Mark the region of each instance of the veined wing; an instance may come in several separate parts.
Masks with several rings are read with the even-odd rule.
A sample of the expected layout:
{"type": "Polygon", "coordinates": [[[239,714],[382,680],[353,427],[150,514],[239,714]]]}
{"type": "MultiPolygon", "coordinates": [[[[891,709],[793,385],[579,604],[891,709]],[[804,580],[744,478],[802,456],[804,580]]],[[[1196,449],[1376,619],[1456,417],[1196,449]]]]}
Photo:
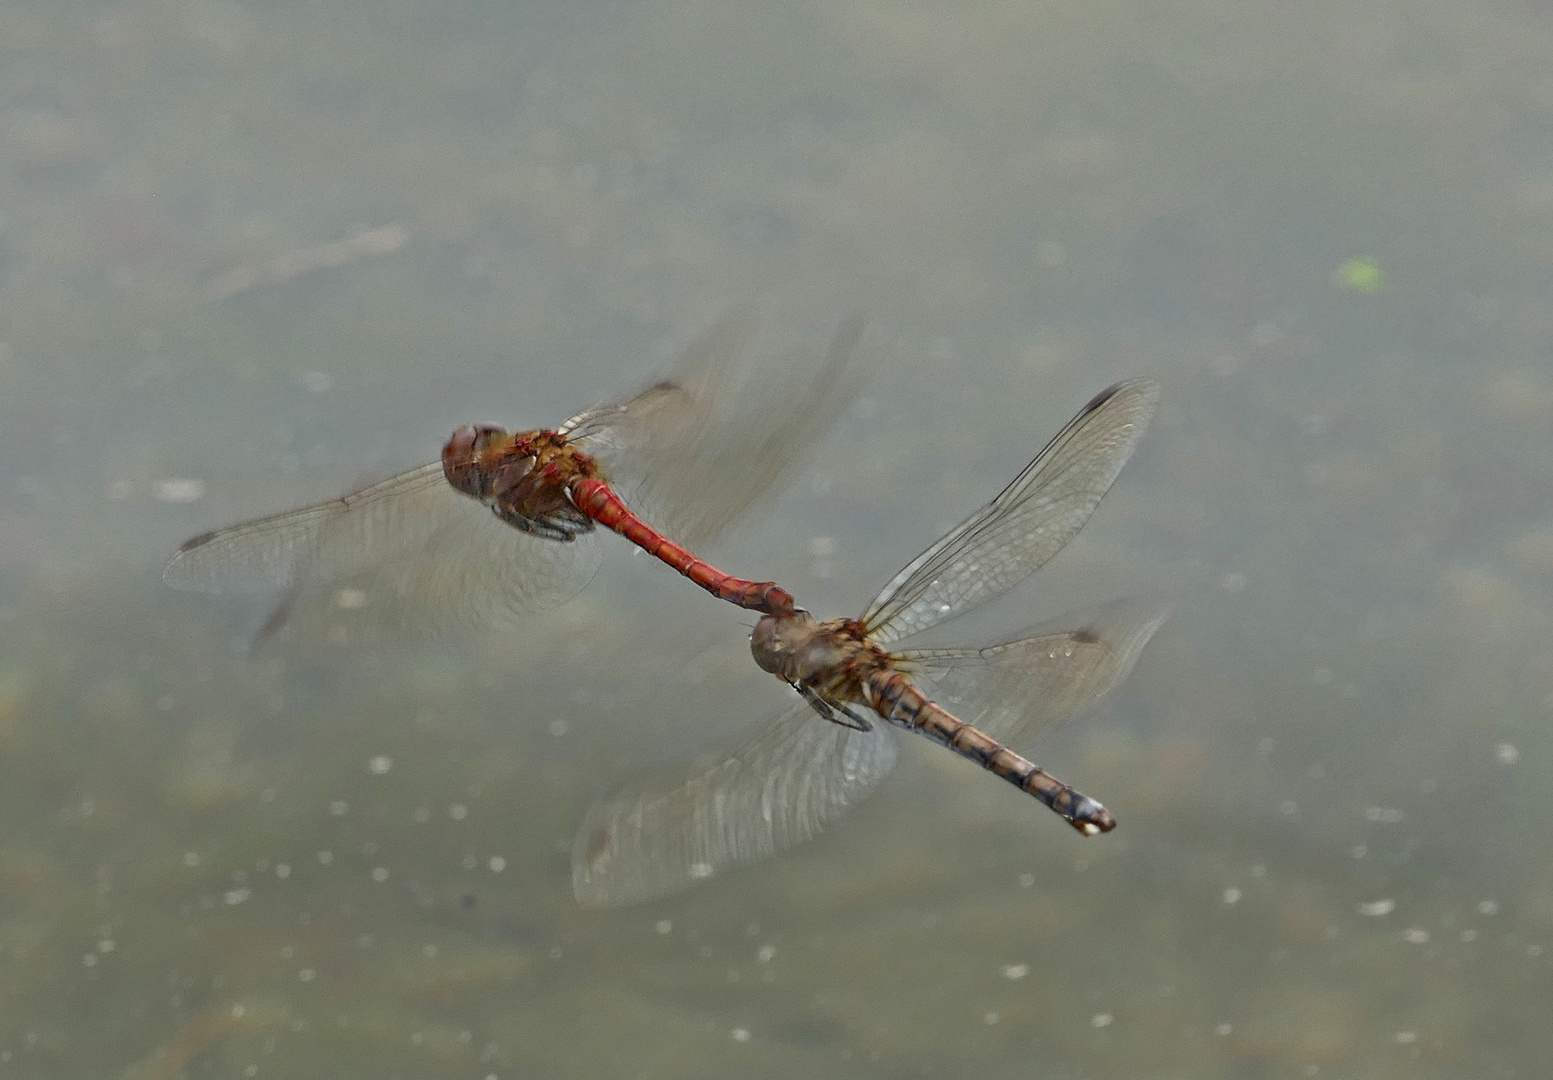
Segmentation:
{"type": "Polygon", "coordinates": [[[783,372],[785,393],[752,401],[737,401],[750,367],[744,359],[753,331],[753,319],[739,315],[721,321],[692,342],[667,378],[648,387],[625,404],[600,406],[571,419],[561,428],[601,461],[611,483],[633,509],[678,542],[693,547],[725,527],[757,498],[782,481],[799,455],[813,447],[846,410],[865,380],[869,366],[856,362],[865,322],[857,316],[842,322],[820,364],[793,352],[768,361],[771,370],[783,372]]]}
{"type": "Polygon", "coordinates": [[[292,584],[302,567],[328,557],[337,565],[334,576],[372,565],[397,549],[421,541],[435,528],[443,502],[441,491],[457,496],[446,483],[441,462],[424,465],[338,498],[202,534],[185,542],[166,564],[163,578],[173,588],[203,591],[250,591],[292,584]]]}
{"type": "Polygon", "coordinates": [[[910,650],[891,654],[915,676],[921,676],[932,699],[961,719],[1019,751],[1037,736],[1081,714],[1126,678],[1145,645],[1168,616],[1169,606],[1119,602],[1095,610],[1072,629],[1073,618],[1063,619],[1070,629],[1041,628],[1017,640],[978,649],[910,650]]]}
{"type": "Polygon", "coordinates": [[[904,638],[974,608],[1013,587],[1055,555],[1085,524],[1139,441],[1158,398],[1158,387],[1148,380],[1119,383],[1094,398],[989,505],[969,517],[901,570],[869,606],[862,619],[874,641],[884,643],[904,638]]]}
{"type": "Polygon", "coordinates": [[[348,580],[361,588],[365,600],[408,631],[438,633],[465,624],[478,627],[505,624],[515,612],[542,609],[567,599],[586,584],[597,564],[598,548],[585,538],[574,544],[538,539],[496,521],[488,508],[454,490],[445,480],[441,463],[414,469],[343,497],[205,534],[186,542],[167,564],[163,577],[173,587],[211,591],[283,587],[287,593],[266,627],[266,633],[283,623],[293,603],[333,583],[348,580]]]}
{"type": "Polygon", "coordinates": [[[880,722],[864,732],[822,720],[805,704],[797,706],[728,758],[678,784],[622,791],[593,804],[579,830],[572,856],[574,892],[580,903],[594,908],[639,903],[675,892],[734,864],[758,860],[812,838],[875,788],[895,766],[897,750],[888,726],[880,722]]]}

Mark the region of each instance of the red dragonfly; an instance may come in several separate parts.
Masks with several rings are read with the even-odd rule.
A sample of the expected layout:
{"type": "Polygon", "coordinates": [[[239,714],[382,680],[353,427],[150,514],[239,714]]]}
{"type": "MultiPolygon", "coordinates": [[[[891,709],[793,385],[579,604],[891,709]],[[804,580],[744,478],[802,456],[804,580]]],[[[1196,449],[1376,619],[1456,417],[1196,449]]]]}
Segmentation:
{"type": "Polygon", "coordinates": [[[500,624],[516,612],[549,607],[577,593],[596,569],[597,552],[585,541],[597,522],[616,531],[717,597],[760,612],[791,608],[791,596],[773,583],[734,578],[705,563],[632,511],[615,488],[637,505],[653,507],[664,528],[693,546],[732,520],[844,411],[861,383],[852,359],[865,325],[855,317],[840,325],[820,370],[794,382],[805,389],[750,416],[730,417],[724,399],[749,329],[742,321],[724,321],[693,343],[671,374],[625,401],[590,408],[555,428],[514,433],[486,424],[456,430],[438,460],[339,498],[203,534],[186,542],[168,563],[163,578],[174,587],[215,591],[281,586],[285,593],[260,636],[279,628],[300,595],[344,579],[364,579],[350,603],[371,602],[397,608],[406,622],[435,632],[461,623],[500,624]]]}
{"type": "Polygon", "coordinates": [[[573,855],[573,891],[586,906],[636,903],[673,892],[733,864],[763,858],[808,839],[875,788],[892,770],[898,752],[886,725],[918,731],[1039,799],[1086,836],[1111,831],[1117,822],[1104,806],[1061,782],[1007,746],[1073,716],[1119,683],[1168,612],[1157,607],[1122,604],[1102,608],[1076,629],[1047,629],[992,647],[889,651],[884,647],[970,610],[1011,589],[1055,555],[1084,525],[1136,446],[1158,399],[1154,383],[1140,381],[1118,384],[1092,400],[1002,493],[898,572],[859,618],[821,622],[799,607],[768,613],[755,626],[750,642],[757,664],[792,685],[805,700],[732,756],[673,787],[630,790],[595,803],[579,832],[573,855]],[[915,674],[934,680],[936,694],[961,715],[932,700],[911,681],[915,674]]]}

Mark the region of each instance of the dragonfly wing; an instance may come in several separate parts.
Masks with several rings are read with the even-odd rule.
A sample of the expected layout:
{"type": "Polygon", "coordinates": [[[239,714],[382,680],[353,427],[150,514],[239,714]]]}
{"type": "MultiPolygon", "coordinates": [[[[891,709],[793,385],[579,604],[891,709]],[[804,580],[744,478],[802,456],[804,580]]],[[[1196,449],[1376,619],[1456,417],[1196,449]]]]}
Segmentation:
{"type": "Polygon", "coordinates": [[[991,503],[960,524],[901,570],[867,609],[862,619],[874,641],[884,643],[907,637],[975,607],[1013,587],[1055,555],[1084,525],[1138,443],[1159,396],[1153,382],[1139,380],[1115,385],[1092,400],[991,503]]]}
{"type": "Polygon", "coordinates": [[[334,575],[372,566],[424,538],[436,526],[445,493],[456,497],[445,481],[440,463],[432,463],[400,474],[349,495],[210,532],[190,539],[171,557],[164,570],[164,581],[175,588],[204,591],[249,591],[294,583],[299,574],[326,561],[334,565],[334,575]]]}
{"type": "Polygon", "coordinates": [[[495,519],[488,509],[447,489],[464,504],[442,518],[440,525],[418,547],[372,570],[360,583],[367,602],[377,606],[376,614],[411,636],[436,637],[465,630],[504,629],[520,625],[523,614],[547,610],[572,598],[590,581],[600,562],[601,548],[592,534],[582,534],[572,541],[551,540],[524,533],[495,519]]]}
{"type": "Polygon", "coordinates": [[[811,838],[875,788],[894,767],[897,752],[893,737],[883,723],[863,732],[819,719],[806,704],[796,707],[731,756],[677,784],[625,790],[594,803],[579,830],[572,857],[574,893],[581,904],[591,907],[617,906],[641,902],[676,892],[729,866],[765,858],[811,838]]]}
{"type": "Polygon", "coordinates": [[[597,563],[596,545],[583,541],[567,543],[538,539],[494,520],[490,510],[448,486],[439,462],[412,470],[341,498],[208,533],[186,542],[167,564],[163,578],[174,587],[212,591],[283,587],[286,594],[265,628],[265,635],[279,627],[294,608],[335,584],[349,582],[361,592],[361,600],[409,632],[440,633],[460,625],[487,626],[507,624],[515,612],[542,609],[565,600],[585,585],[597,563]]]}
{"type": "Polygon", "coordinates": [[[785,479],[799,454],[813,446],[847,409],[864,382],[867,366],[857,362],[865,321],[852,317],[841,324],[820,364],[796,352],[774,358],[765,367],[782,374],[785,394],[762,394],[754,403],[737,393],[749,372],[744,358],[754,329],[749,317],[730,317],[715,325],[691,345],[669,376],[622,405],[591,410],[568,422],[585,449],[599,457],[610,480],[631,507],[678,542],[692,547],[718,532],[745,511],[755,499],[785,479]]]}
{"type": "Polygon", "coordinates": [[[1169,615],[1169,606],[1121,602],[1099,608],[1072,629],[1073,617],[1062,619],[1068,629],[1038,628],[1020,639],[979,649],[912,650],[893,654],[894,658],[932,686],[931,695],[936,702],[990,736],[1019,750],[1037,736],[1083,713],[1127,677],[1145,645],[1169,615]]]}

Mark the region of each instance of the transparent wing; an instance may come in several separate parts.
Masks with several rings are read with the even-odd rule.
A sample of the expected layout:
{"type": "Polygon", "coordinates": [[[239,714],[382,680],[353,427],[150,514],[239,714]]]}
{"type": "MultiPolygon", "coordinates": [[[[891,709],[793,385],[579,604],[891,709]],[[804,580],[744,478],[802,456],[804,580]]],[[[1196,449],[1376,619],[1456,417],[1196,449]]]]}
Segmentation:
{"type": "Polygon", "coordinates": [[[673,893],[734,864],[758,860],[812,838],[877,786],[894,767],[897,751],[892,734],[882,722],[865,733],[822,720],[805,703],[793,709],[727,759],[677,784],[627,790],[595,802],[579,830],[572,857],[574,892],[580,903],[594,908],[632,904],[673,893]]]}
{"type": "Polygon", "coordinates": [[[909,650],[892,655],[929,685],[933,700],[990,736],[1019,750],[1040,734],[1078,716],[1124,680],[1149,640],[1169,615],[1169,606],[1119,601],[1091,612],[1072,629],[1073,616],[1061,620],[1069,629],[1039,629],[1017,640],[978,649],[909,650]]]}
{"type": "Polygon", "coordinates": [[[860,362],[858,348],[866,323],[857,317],[843,321],[819,364],[795,350],[760,365],[782,375],[781,386],[758,396],[747,392],[751,365],[745,357],[753,334],[753,319],[741,316],[726,318],[691,343],[670,374],[621,405],[603,405],[573,417],[563,428],[601,462],[611,483],[633,509],[678,542],[693,548],[744,512],[754,500],[784,480],[798,456],[813,447],[846,410],[865,381],[868,365],[860,362]]]}
{"type": "Polygon", "coordinates": [[[440,632],[461,624],[476,626],[502,625],[518,612],[546,608],[569,598],[587,583],[597,565],[597,547],[585,539],[570,543],[538,539],[496,521],[488,509],[447,485],[440,462],[417,468],[343,497],[198,536],[185,543],[167,564],[163,577],[173,587],[211,591],[285,588],[286,595],[266,631],[279,627],[294,602],[337,582],[349,581],[361,591],[363,602],[394,609],[393,620],[407,630],[440,632]]]}
{"type": "Polygon", "coordinates": [[[1139,441],[1158,398],[1158,387],[1148,380],[1119,383],[1093,399],[990,504],[967,519],[902,569],[871,604],[862,619],[874,641],[884,643],[902,639],[973,608],[1013,587],[1055,555],[1085,524],[1139,441]]]}
{"type": "Polygon", "coordinates": [[[346,566],[354,561],[362,569],[428,532],[435,526],[436,514],[425,512],[438,501],[437,489],[448,489],[440,462],[415,468],[343,497],[202,534],[185,542],[164,567],[164,581],[174,588],[203,591],[251,591],[292,584],[302,565],[327,555],[346,566]]]}

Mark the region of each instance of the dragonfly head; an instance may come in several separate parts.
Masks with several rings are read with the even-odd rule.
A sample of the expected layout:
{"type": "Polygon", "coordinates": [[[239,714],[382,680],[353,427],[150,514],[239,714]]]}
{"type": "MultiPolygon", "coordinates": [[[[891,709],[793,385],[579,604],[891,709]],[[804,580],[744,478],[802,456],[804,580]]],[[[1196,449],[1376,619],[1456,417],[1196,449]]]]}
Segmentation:
{"type": "Polygon", "coordinates": [[[487,474],[481,467],[483,457],[491,447],[508,439],[509,435],[505,429],[495,425],[481,424],[461,427],[454,431],[442,450],[442,463],[445,476],[454,489],[480,499],[485,495],[483,480],[487,474]]]}
{"type": "Polygon", "coordinates": [[[818,630],[818,625],[810,613],[800,607],[763,616],[756,624],[751,635],[751,651],[758,666],[768,672],[784,678],[789,678],[789,670],[796,658],[812,641],[818,630]]]}

